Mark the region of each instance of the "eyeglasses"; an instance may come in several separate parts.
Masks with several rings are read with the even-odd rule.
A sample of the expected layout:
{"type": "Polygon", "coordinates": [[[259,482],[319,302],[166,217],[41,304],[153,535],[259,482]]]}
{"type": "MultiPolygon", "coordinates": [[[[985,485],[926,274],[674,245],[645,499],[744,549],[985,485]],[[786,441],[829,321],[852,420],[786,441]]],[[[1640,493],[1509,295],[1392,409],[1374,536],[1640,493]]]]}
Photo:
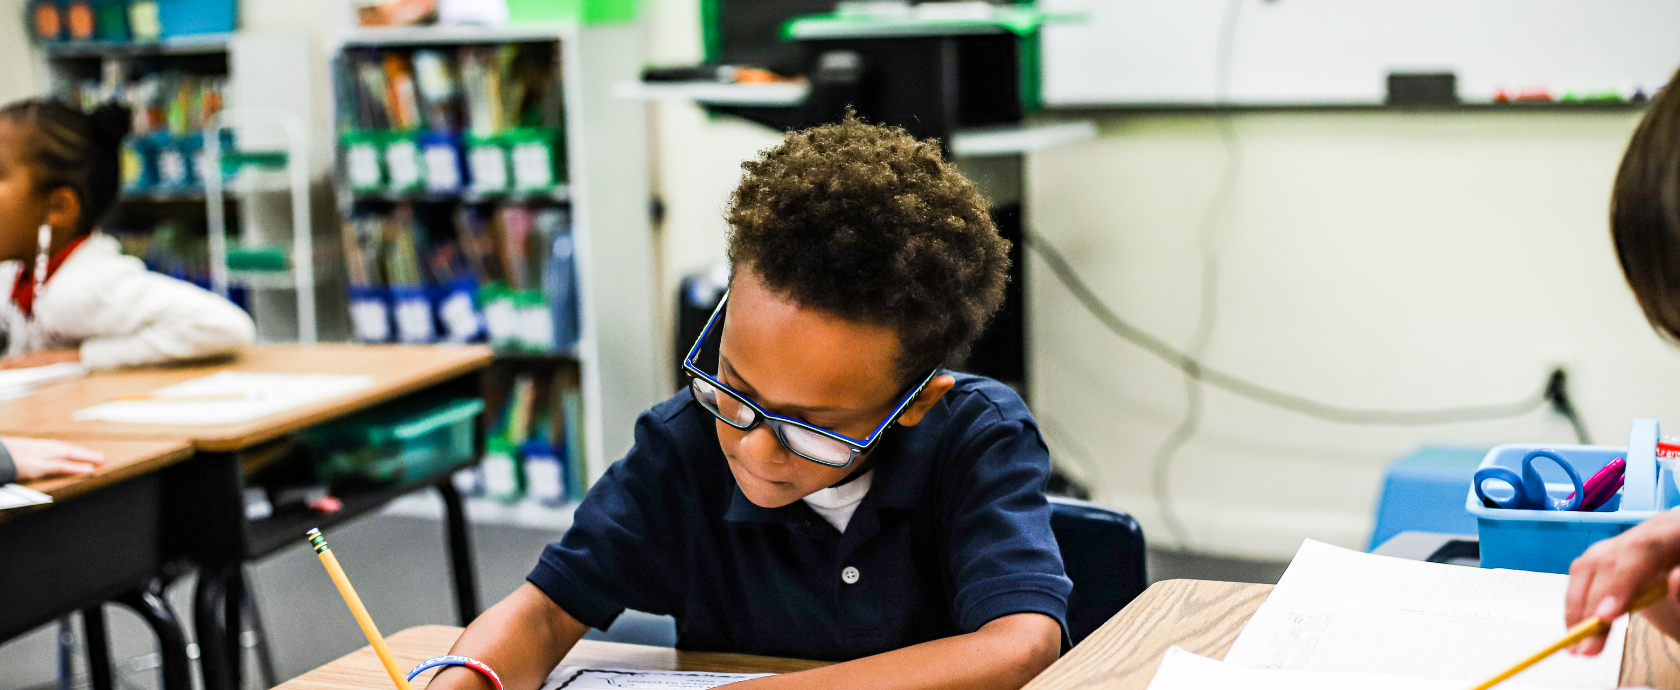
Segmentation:
{"type": "Polygon", "coordinates": [[[829,467],[846,468],[871,449],[936,374],[936,368],[898,402],[890,414],[864,439],[859,440],[794,419],[770,413],[762,407],[700,369],[698,361],[703,346],[723,313],[728,297],[726,293],[685,358],[683,368],[690,380],[689,389],[695,401],[720,420],[738,430],[749,431],[761,424],[767,425],[786,449],[803,458],[829,467]]]}

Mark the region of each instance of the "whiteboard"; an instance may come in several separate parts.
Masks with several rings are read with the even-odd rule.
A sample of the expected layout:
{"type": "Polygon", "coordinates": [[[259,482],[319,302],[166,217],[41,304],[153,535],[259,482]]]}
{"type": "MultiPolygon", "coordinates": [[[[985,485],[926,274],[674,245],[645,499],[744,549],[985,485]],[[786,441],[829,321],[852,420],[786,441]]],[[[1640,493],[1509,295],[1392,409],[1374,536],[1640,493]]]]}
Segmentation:
{"type": "Polygon", "coordinates": [[[1086,22],[1047,24],[1042,30],[1043,98],[1046,106],[1207,105],[1219,102],[1215,89],[1221,23],[1235,2],[1228,102],[1250,105],[1382,104],[1389,72],[1454,72],[1463,101],[1490,101],[1498,89],[1544,86],[1554,90],[1651,92],[1666,82],[1680,64],[1680,0],[1037,0],[1043,10],[1086,14],[1086,22]]]}

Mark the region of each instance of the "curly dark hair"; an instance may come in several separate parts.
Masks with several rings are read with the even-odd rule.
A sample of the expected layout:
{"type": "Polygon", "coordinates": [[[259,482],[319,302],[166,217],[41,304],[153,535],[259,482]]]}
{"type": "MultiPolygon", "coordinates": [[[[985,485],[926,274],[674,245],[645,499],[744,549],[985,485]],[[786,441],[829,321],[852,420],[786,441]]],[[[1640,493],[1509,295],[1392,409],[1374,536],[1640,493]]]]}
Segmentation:
{"type": "Polygon", "coordinates": [[[745,174],[728,207],[728,255],[733,269],[751,268],[768,287],[802,304],[853,321],[893,328],[901,345],[897,374],[906,379],[918,378],[934,368],[959,362],[1002,302],[1008,277],[1010,243],[1000,236],[988,212],[989,206],[974,184],[944,160],[935,140],[918,141],[900,128],[867,124],[849,112],[841,122],[788,134],[783,142],[742,165],[745,174]]]}

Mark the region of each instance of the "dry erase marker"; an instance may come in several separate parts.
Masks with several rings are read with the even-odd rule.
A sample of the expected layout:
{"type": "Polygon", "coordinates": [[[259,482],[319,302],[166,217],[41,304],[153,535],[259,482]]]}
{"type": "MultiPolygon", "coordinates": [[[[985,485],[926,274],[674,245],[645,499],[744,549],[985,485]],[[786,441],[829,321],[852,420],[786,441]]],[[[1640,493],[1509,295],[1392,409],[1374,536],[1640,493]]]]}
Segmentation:
{"type": "Polygon", "coordinates": [[[412,690],[380,633],[318,528],[309,530],[306,534],[311,545],[315,550],[386,670],[398,690],[412,690]]]}

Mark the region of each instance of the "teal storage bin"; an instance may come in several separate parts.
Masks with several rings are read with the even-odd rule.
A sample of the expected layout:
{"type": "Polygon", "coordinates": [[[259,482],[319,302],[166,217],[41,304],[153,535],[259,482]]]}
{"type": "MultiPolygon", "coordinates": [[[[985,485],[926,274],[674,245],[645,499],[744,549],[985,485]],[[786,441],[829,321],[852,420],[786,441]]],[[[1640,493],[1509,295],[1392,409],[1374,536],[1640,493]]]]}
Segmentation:
{"type": "Polygon", "coordinates": [[[312,448],[320,459],[317,466],[318,478],[336,487],[362,485],[387,485],[416,480],[475,459],[474,441],[477,418],[484,408],[483,400],[468,398],[447,398],[385,406],[300,433],[303,442],[312,448]]]}
{"type": "MultiPolygon", "coordinates": [[[[1466,501],[1466,510],[1477,519],[1482,567],[1567,574],[1571,562],[1595,542],[1613,537],[1655,514],[1665,502],[1662,484],[1673,485],[1672,474],[1658,467],[1655,454],[1660,429],[1655,419],[1634,420],[1628,447],[1598,446],[1543,446],[1528,444],[1512,444],[1491,448],[1479,467],[1499,465],[1520,471],[1522,458],[1533,449],[1549,448],[1569,461],[1584,480],[1617,457],[1624,457],[1627,463],[1624,487],[1599,510],[1593,512],[1501,509],[1483,506],[1472,485],[1466,501]]],[[[1541,462],[1536,465],[1547,480],[1548,494],[1563,498],[1573,489],[1561,470],[1541,462]]]]}

